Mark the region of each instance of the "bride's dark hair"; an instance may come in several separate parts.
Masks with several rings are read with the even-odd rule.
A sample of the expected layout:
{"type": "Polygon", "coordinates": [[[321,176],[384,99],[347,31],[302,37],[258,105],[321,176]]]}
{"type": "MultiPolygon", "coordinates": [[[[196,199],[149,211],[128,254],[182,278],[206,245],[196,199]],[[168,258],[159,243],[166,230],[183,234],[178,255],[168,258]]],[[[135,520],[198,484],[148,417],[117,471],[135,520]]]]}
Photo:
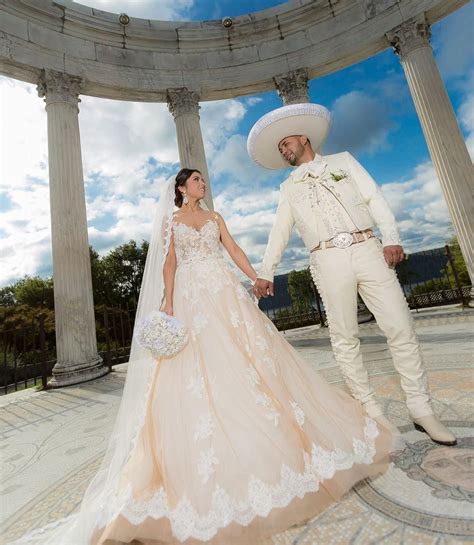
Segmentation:
{"type": "Polygon", "coordinates": [[[182,168],[176,176],[175,181],[175,199],[174,201],[176,206],[180,208],[183,203],[183,196],[178,188],[184,186],[186,182],[193,172],[197,172],[200,174],[202,173],[198,169],[186,168],[182,168]]]}

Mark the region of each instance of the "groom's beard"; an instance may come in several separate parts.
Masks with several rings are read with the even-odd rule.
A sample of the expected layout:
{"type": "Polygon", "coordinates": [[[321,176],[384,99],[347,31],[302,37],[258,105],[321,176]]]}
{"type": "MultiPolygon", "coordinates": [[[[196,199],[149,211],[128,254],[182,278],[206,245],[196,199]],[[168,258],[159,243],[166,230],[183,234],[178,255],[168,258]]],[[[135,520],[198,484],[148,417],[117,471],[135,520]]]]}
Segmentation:
{"type": "Polygon", "coordinates": [[[289,158],[286,161],[292,166],[296,166],[298,160],[295,154],[291,154],[289,158]]]}

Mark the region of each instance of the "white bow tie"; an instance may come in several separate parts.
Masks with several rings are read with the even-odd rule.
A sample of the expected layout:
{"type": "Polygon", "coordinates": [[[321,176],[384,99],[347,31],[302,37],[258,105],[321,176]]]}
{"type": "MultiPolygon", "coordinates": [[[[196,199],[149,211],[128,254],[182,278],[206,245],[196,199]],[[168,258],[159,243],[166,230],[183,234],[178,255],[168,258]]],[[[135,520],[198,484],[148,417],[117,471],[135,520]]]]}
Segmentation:
{"type": "Polygon", "coordinates": [[[292,174],[292,176],[294,183],[298,183],[306,181],[310,178],[319,178],[324,172],[326,168],[327,164],[323,161],[313,161],[306,163],[304,163],[297,168],[292,174]]]}

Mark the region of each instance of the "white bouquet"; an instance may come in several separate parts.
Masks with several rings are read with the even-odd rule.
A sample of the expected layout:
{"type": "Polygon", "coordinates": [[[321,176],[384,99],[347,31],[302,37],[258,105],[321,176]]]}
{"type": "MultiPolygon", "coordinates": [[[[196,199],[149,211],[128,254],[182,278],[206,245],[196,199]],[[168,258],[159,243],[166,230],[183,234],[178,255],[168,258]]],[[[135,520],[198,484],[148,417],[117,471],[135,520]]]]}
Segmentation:
{"type": "Polygon", "coordinates": [[[180,320],[161,311],[153,311],[151,314],[144,318],[135,326],[134,335],[139,345],[150,350],[155,358],[163,356],[173,356],[182,350],[188,341],[188,334],[186,326],[180,320]]]}

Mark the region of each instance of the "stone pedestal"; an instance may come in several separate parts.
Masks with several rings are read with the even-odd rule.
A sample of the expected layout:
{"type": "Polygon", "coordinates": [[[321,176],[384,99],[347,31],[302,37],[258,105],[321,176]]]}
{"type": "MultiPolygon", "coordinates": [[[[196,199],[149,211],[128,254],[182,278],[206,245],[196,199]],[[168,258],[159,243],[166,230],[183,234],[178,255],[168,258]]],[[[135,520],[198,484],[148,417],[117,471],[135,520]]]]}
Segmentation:
{"type": "Polygon", "coordinates": [[[425,20],[421,18],[406,22],[386,35],[401,61],[429,150],[434,165],[445,197],[461,250],[465,260],[471,281],[474,285],[474,176],[473,165],[436,63],[429,43],[430,29],[425,20]]]}
{"type": "Polygon", "coordinates": [[[285,106],[292,104],[305,103],[309,102],[308,87],[308,75],[306,70],[302,69],[300,69],[274,77],[274,81],[277,92],[282,101],[285,106]]]}
{"type": "Polygon", "coordinates": [[[53,370],[53,377],[49,385],[54,388],[87,381],[104,375],[109,371],[103,364],[97,350],[90,261],[78,115],[79,94],[81,83],[79,79],[48,70],[42,76],[38,86],[38,94],[45,97],[48,129],[49,178],[50,197],[56,337],[57,362],[53,370]]]}
{"type": "Polygon", "coordinates": [[[213,201],[204,146],[200,124],[199,107],[199,95],[195,92],[190,91],[186,88],[168,89],[168,107],[174,118],[176,126],[180,163],[182,168],[195,168],[200,171],[207,183],[206,196],[204,200],[209,210],[213,210],[213,201]]]}

